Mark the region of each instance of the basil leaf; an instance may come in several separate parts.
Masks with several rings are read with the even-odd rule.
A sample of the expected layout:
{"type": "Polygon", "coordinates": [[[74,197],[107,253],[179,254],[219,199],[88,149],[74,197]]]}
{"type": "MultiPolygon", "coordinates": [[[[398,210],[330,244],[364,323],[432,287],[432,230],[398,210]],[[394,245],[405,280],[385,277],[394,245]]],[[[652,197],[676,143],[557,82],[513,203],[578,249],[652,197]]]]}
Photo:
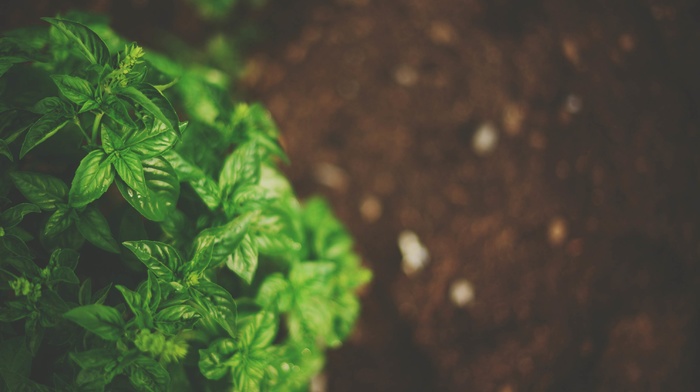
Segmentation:
{"type": "Polygon", "coordinates": [[[44,227],[43,234],[47,237],[54,237],[59,234],[65,231],[73,222],[73,218],[71,215],[71,210],[67,207],[62,206],[57,208],[47,221],[44,227]]]}
{"type": "Polygon", "coordinates": [[[107,154],[102,150],[94,150],[81,160],[80,164],[73,179],[69,193],[69,201],[72,206],[78,208],[86,205],[102,196],[110,186],[114,179],[113,167],[107,159],[107,154]]]}
{"type": "Polygon", "coordinates": [[[167,282],[171,282],[175,280],[175,272],[183,262],[181,257],[176,249],[167,244],[154,241],[127,241],[122,244],[133,252],[138,259],[145,264],[147,268],[151,271],[160,279],[167,282]]]}
{"type": "Polygon", "coordinates": [[[43,210],[52,211],[56,209],[56,203],[64,202],[68,193],[68,188],[63,181],[52,176],[44,174],[27,172],[12,172],[10,175],[15,185],[22,195],[32,203],[38,206],[43,210]]]}
{"type": "Polygon", "coordinates": [[[79,214],[79,218],[76,223],[78,230],[85,239],[94,245],[109,252],[115,253],[119,254],[119,248],[117,243],[113,237],[108,222],[101,212],[96,207],[88,206],[83,212],[79,214]]]}
{"type": "Polygon", "coordinates": [[[252,321],[245,326],[241,331],[239,338],[239,344],[245,351],[259,351],[269,346],[276,335],[277,331],[277,321],[274,313],[264,311],[257,314],[252,321]]]}
{"type": "Polygon", "coordinates": [[[36,205],[28,203],[21,203],[3,211],[0,215],[0,226],[6,230],[15,226],[23,220],[24,216],[30,213],[36,213],[41,211],[39,207],[36,205]]]}
{"type": "Polygon", "coordinates": [[[119,190],[123,197],[138,211],[145,217],[150,220],[159,222],[165,220],[175,209],[180,193],[180,185],[172,167],[166,160],[161,157],[155,157],[142,161],[147,190],[145,193],[138,192],[120,180],[116,181],[119,190]]]}
{"type": "Polygon", "coordinates": [[[142,106],[146,111],[165,124],[180,136],[179,120],[175,111],[170,103],[161,92],[151,85],[146,84],[142,84],[135,87],[131,86],[118,90],[118,94],[125,96],[131,99],[136,103],[142,106]]]}
{"type": "Polygon", "coordinates": [[[146,185],[144,175],[144,168],[138,156],[130,151],[123,151],[118,153],[114,154],[114,166],[121,179],[131,188],[138,193],[145,194],[149,191],[146,185]]]}
{"type": "Polygon", "coordinates": [[[195,240],[196,248],[203,248],[202,243],[213,243],[212,257],[210,263],[211,266],[216,266],[227,261],[228,257],[233,257],[234,252],[246,234],[252,217],[250,214],[244,214],[224,225],[202,230],[195,240]]]}
{"type": "Polygon", "coordinates": [[[130,382],[137,392],[158,392],[168,390],[170,385],[170,375],[158,362],[151,358],[143,356],[138,356],[127,370],[130,382]]]}
{"type": "Polygon", "coordinates": [[[31,127],[26,135],[20,151],[20,159],[24,157],[31,150],[48,139],[65,126],[69,120],[65,118],[64,114],[60,114],[55,112],[49,112],[38,119],[31,127]]]}
{"type": "Polygon", "coordinates": [[[115,341],[121,337],[124,327],[124,321],[118,311],[111,307],[93,304],[93,305],[80,306],[72,309],[64,314],[64,317],[78,324],[87,330],[97,335],[106,340],[115,341]]]}
{"type": "Polygon", "coordinates": [[[78,49],[83,56],[92,64],[96,64],[105,65],[109,63],[110,55],[108,48],[99,36],[85,25],[71,21],[53,18],[43,18],[41,19],[53,25],[67,37],[78,49]]]}
{"type": "Polygon", "coordinates": [[[200,198],[210,210],[215,210],[221,202],[220,190],[218,184],[203,171],[198,167],[192,164],[186,160],[175,151],[169,150],[163,155],[173,167],[180,181],[187,181],[200,198]]]}
{"type": "Polygon", "coordinates": [[[54,284],[58,282],[64,282],[72,284],[79,284],[80,282],[74,271],[69,268],[65,267],[58,267],[51,271],[49,282],[50,284],[54,284]]]}
{"type": "Polygon", "coordinates": [[[102,369],[106,365],[116,360],[115,354],[113,350],[96,348],[88,351],[78,352],[73,352],[69,353],[71,359],[82,369],[88,369],[97,368],[102,369]]]}
{"type": "Polygon", "coordinates": [[[73,250],[69,249],[58,249],[51,253],[50,261],[50,265],[54,267],[64,267],[73,270],[77,267],[79,257],[79,253],[73,250]]]}
{"type": "Polygon", "coordinates": [[[14,158],[12,153],[9,148],[8,144],[2,139],[0,139],[0,155],[7,157],[12,163],[14,160],[14,158]]]}
{"type": "Polygon", "coordinates": [[[52,112],[65,112],[66,110],[63,101],[58,97],[46,97],[34,104],[31,110],[36,113],[41,114],[46,114],[52,112]]]}
{"type": "Polygon", "coordinates": [[[260,179],[261,166],[256,145],[253,143],[244,143],[226,158],[219,176],[219,185],[224,195],[230,195],[234,193],[235,188],[241,185],[253,184],[257,184],[260,179]]]}
{"type": "Polygon", "coordinates": [[[153,325],[151,315],[146,311],[145,306],[140,295],[136,292],[132,291],[125,287],[120,285],[115,285],[116,289],[120,291],[129,308],[134,315],[135,320],[139,328],[151,328],[153,325]]]}
{"type": "Polygon", "coordinates": [[[130,151],[135,153],[144,158],[148,158],[158,156],[171,148],[178,141],[178,135],[164,124],[160,121],[156,120],[152,127],[148,127],[144,130],[130,133],[127,137],[124,143],[125,147],[129,147],[130,151]]]}
{"type": "Polygon", "coordinates": [[[279,273],[275,273],[268,276],[261,285],[256,297],[256,302],[264,308],[271,309],[275,311],[284,312],[288,311],[291,304],[292,296],[291,286],[287,280],[279,273]]]}
{"type": "Polygon", "coordinates": [[[103,100],[102,106],[106,115],[120,125],[130,128],[135,128],[136,124],[129,114],[129,109],[130,105],[124,100],[114,95],[107,95],[103,100]]]}
{"type": "Polygon", "coordinates": [[[190,320],[201,316],[200,315],[199,312],[193,307],[189,305],[180,304],[182,305],[178,305],[170,306],[166,307],[157,313],[155,317],[159,322],[177,322],[186,320],[190,320]]]}
{"type": "Polygon", "coordinates": [[[107,154],[110,154],[116,150],[119,150],[123,148],[123,143],[120,137],[106,126],[103,124],[101,131],[101,137],[102,147],[107,154]]]}
{"type": "Polygon", "coordinates": [[[240,244],[233,253],[233,257],[229,257],[226,262],[228,268],[242,278],[246,283],[251,284],[258,264],[258,253],[257,246],[253,241],[250,235],[246,234],[240,244]]]}
{"type": "Polygon", "coordinates": [[[207,349],[199,350],[199,354],[200,358],[199,363],[199,367],[200,371],[205,378],[212,380],[218,380],[227,375],[230,371],[229,366],[227,363],[228,358],[234,353],[237,347],[234,340],[225,338],[213,342],[207,349]]]}
{"type": "Polygon", "coordinates": [[[63,95],[71,101],[78,105],[82,105],[93,98],[93,91],[91,83],[81,78],[67,75],[52,75],[51,77],[63,95]]]}

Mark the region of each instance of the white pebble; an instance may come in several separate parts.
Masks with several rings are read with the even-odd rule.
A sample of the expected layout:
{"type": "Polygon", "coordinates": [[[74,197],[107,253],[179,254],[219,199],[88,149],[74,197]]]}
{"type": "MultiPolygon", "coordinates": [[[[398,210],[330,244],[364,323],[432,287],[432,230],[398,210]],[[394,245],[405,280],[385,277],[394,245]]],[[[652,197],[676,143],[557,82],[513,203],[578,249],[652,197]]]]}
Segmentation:
{"type": "Polygon", "coordinates": [[[579,112],[582,108],[583,102],[582,104],[582,99],[578,96],[574,94],[571,94],[567,96],[565,103],[565,108],[567,112],[571,114],[575,114],[579,112]]]}
{"type": "Polygon", "coordinates": [[[498,132],[495,126],[490,122],[484,122],[477,130],[474,134],[472,141],[473,148],[476,154],[482,156],[489,154],[495,149],[498,141],[498,132]]]}
{"type": "Polygon", "coordinates": [[[474,288],[472,284],[465,279],[461,279],[452,283],[450,290],[450,298],[453,304],[459,307],[464,307],[468,305],[474,301],[475,295],[474,288]]]}
{"type": "Polygon", "coordinates": [[[360,212],[362,217],[366,222],[370,223],[374,222],[380,218],[382,214],[382,206],[381,202],[376,196],[370,195],[363,199],[360,205],[360,212]]]}
{"type": "Polygon", "coordinates": [[[429,261],[429,253],[427,249],[420,241],[418,237],[414,232],[407,230],[400,232],[398,239],[398,244],[403,257],[402,264],[402,268],[406,275],[412,275],[425,267],[429,261]]]}
{"type": "Polygon", "coordinates": [[[337,166],[329,163],[320,163],[314,167],[314,176],[317,182],[330,188],[339,191],[343,191],[347,189],[348,181],[348,177],[345,171],[337,166]]]}
{"type": "Polygon", "coordinates": [[[410,87],[416,84],[418,80],[418,74],[416,70],[412,67],[406,64],[403,64],[396,68],[394,74],[394,78],[397,83],[402,86],[406,87],[410,87]]]}
{"type": "Polygon", "coordinates": [[[552,246],[558,246],[562,245],[566,238],[568,233],[567,224],[563,218],[559,217],[556,217],[550,221],[548,229],[548,240],[552,246]]]}
{"type": "Polygon", "coordinates": [[[327,387],[328,382],[327,381],[327,376],[323,373],[319,373],[312,378],[310,383],[309,390],[311,392],[326,392],[328,388],[327,387]]]}

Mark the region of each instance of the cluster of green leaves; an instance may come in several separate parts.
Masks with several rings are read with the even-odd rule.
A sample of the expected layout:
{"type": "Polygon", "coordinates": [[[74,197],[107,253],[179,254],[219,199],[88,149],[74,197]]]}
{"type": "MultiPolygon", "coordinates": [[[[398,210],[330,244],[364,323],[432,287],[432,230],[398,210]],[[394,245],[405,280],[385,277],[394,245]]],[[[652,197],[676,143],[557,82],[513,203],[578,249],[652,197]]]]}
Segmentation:
{"type": "Polygon", "coordinates": [[[266,4],[267,0],[190,0],[190,1],[197,11],[203,18],[210,19],[223,19],[236,8],[242,6],[257,7],[261,7],[266,4]]]}
{"type": "Polygon", "coordinates": [[[323,367],[325,349],[338,346],[348,336],[360,311],[355,290],[371,278],[352,250],[352,240],[324,202],[316,198],[301,206],[276,162],[287,159],[278,142],[278,131],[263,107],[230,101],[226,78],[216,70],[184,66],[121,39],[99,18],[76,14],[69,19],[45,17],[48,27],[9,32],[0,39],[0,334],[0,390],[65,391],[135,390],[142,391],[183,390],[219,391],[304,390],[311,377],[323,367]]]}

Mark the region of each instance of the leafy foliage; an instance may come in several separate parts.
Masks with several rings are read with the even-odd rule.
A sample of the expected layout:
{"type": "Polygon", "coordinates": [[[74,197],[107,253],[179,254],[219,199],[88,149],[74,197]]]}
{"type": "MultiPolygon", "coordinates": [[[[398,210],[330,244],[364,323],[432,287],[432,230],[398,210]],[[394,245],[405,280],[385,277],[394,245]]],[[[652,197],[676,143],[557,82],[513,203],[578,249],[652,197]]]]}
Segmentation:
{"type": "Polygon", "coordinates": [[[278,141],[278,131],[262,106],[231,102],[225,83],[210,78],[216,71],[182,65],[122,40],[97,18],[76,14],[69,18],[46,18],[46,29],[11,32],[0,40],[0,333],[0,390],[75,391],[127,390],[148,391],[181,390],[219,391],[304,390],[311,376],[322,368],[325,348],[338,346],[348,336],[360,310],[355,290],[371,278],[352,250],[352,241],[324,202],[315,198],[302,207],[276,163],[287,159],[278,141]]]}

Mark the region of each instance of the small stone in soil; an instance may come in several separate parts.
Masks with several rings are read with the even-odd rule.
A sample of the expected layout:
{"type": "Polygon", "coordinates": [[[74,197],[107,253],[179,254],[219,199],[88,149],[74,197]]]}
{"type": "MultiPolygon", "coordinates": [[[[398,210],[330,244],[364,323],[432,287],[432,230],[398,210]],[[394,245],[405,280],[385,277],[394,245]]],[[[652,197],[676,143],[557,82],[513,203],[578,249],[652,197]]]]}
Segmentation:
{"type": "Polygon", "coordinates": [[[429,253],[427,249],[420,241],[416,233],[409,230],[404,230],[399,234],[398,243],[402,256],[402,268],[405,274],[410,276],[424,268],[429,263],[429,253]]]}
{"type": "Polygon", "coordinates": [[[494,125],[490,122],[485,122],[476,131],[472,139],[472,147],[477,155],[484,156],[492,152],[496,147],[498,140],[498,132],[494,125]]]}
{"type": "Polygon", "coordinates": [[[568,113],[573,114],[579,113],[582,108],[582,99],[578,96],[574,94],[570,94],[566,97],[565,104],[565,109],[568,113]]]}
{"type": "Polygon", "coordinates": [[[398,66],[394,72],[394,80],[400,85],[406,87],[410,87],[416,84],[418,80],[418,74],[416,70],[408,64],[403,64],[398,66]]]}
{"type": "Polygon", "coordinates": [[[503,115],[503,122],[504,128],[506,133],[511,136],[515,136],[521,133],[522,128],[522,124],[525,116],[525,112],[524,108],[520,105],[514,103],[510,103],[505,107],[503,115]]]}
{"type": "Polygon", "coordinates": [[[343,191],[347,189],[348,183],[348,177],[345,171],[337,166],[329,163],[318,163],[314,169],[314,177],[317,182],[330,188],[339,191],[343,191]]]}
{"type": "Polygon", "coordinates": [[[563,243],[567,236],[567,223],[562,217],[556,217],[550,221],[548,232],[548,240],[552,246],[559,246],[563,243]]]}
{"type": "Polygon", "coordinates": [[[445,22],[440,21],[436,21],[431,24],[429,30],[429,34],[430,38],[434,43],[439,44],[450,44],[454,39],[455,34],[453,29],[451,25],[445,22]]]}
{"type": "Polygon", "coordinates": [[[380,200],[376,197],[372,195],[368,195],[361,201],[360,208],[360,212],[363,219],[364,220],[369,223],[372,223],[376,221],[381,217],[382,213],[382,205],[380,200]]]}
{"type": "Polygon", "coordinates": [[[327,381],[327,377],[325,373],[319,373],[312,378],[309,387],[309,392],[325,392],[328,390],[327,386],[328,382],[327,381]]]}
{"type": "Polygon", "coordinates": [[[474,301],[475,295],[474,288],[472,284],[465,279],[461,279],[452,283],[450,287],[450,299],[455,306],[460,307],[464,307],[470,304],[474,301]]]}

